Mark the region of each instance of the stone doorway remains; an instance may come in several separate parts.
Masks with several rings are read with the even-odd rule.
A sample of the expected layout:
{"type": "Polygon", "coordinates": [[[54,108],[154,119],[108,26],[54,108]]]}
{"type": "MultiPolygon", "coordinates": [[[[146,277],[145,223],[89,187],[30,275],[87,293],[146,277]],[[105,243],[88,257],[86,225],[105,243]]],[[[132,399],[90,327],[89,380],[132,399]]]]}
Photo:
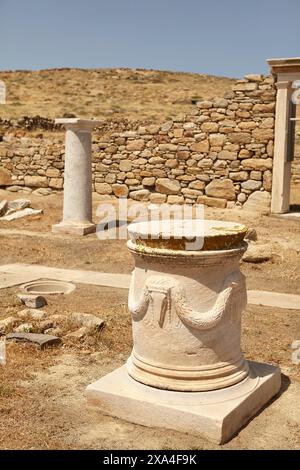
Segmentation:
{"type": "Polygon", "coordinates": [[[277,90],[276,105],[274,150],[272,194],[271,212],[274,214],[281,214],[286,217],[296,217],[300,219],[300,58],[286,58],[284,59],[269,59],[268,62],[272,73],[275,77],[277,90]]]}

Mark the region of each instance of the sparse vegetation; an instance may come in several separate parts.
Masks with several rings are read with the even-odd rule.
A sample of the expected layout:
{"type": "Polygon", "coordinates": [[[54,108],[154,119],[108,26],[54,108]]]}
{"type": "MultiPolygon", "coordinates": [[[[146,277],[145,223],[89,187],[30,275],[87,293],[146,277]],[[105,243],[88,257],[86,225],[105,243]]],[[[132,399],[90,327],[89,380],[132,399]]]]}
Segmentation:
{"type": "Polygon", "coordinates": [[[183,113],[187,113],[192,110],[195,97],[203,96],[207,99],[217,96],[221,96],[230,89],[234,79],[199,74],[135,69],[55,69],[51,70],[0,72],[0,79],[5,81],[7,88],[7,105],[0,105],[0,118],[18,119],[22,117],[39,115],[43,117],[54,118],[70,113],[83,117],[92,117],[104,119],[108,117],[124,118],[137,120],[151,119],[158,122],[162,122],[173,116],[183,113]]]}

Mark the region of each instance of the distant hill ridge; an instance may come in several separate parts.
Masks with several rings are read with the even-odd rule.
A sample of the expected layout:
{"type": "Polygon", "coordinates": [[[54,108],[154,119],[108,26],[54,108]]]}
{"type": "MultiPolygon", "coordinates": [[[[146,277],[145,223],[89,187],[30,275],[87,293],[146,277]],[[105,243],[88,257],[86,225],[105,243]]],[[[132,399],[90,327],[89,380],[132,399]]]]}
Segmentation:
{"type": "Polygon", "coordinates": [[[57,68],[35,71],[0,71],[0,79],[5,81],[7,89],[7,103],[0,106],[0,119],[19,119],[25,116],[39,116],[52,119],[66,115],[75,115],[81,117],[93,117],[103,119],[111,118],[115,119],[150,120],[160,123],[176,115],[189,113],[193,108],[195,101],[220,96],[230,90],[235,79],[192,73],[163,71],[155,70],[120,68],[88,69],[57,68]]]}

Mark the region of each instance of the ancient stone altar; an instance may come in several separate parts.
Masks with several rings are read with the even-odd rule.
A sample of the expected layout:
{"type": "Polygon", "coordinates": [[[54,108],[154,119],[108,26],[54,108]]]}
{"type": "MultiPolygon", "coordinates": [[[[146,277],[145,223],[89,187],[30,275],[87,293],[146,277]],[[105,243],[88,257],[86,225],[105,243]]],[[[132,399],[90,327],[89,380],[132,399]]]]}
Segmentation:
{"type": "Polygon", "coordinates": [[[65,165],[64,176],[64,196],[63,221],[51,227],[53,232],[63,232],[84,235],[95,231],[96,227],[92,220],[92,177],[91,154],[91,133],[93,128],[100,124],[100,121],[83,119],[72,118],[68,119],[56,119],[55,123],[65,125],[66,131],[65,165]]]}
{"type": "Polygon", "coordinates": [[[250,363],[245,360],[240,347],[241,315],[247,301],[245,279],[239,268],[239,261],[247,246],[243,239],[247,229],[241,224],[217,221],[176,221],[170,225],[168,221],[152,223],[151,227],[148,222],[129,225],[130,240],[127,245],[135,260],[135,269],[132,275],[128,304],[133,322],[133,351],[126,365],[102,378],[87,388],[88,403],[98,405],[103,412],[143,425],[164,427],[202,435],[214,441],[223,442],[227,440],[268,401],[277,393],[280,387],[280,372],[278,368],[265,364],[250,363]]]}

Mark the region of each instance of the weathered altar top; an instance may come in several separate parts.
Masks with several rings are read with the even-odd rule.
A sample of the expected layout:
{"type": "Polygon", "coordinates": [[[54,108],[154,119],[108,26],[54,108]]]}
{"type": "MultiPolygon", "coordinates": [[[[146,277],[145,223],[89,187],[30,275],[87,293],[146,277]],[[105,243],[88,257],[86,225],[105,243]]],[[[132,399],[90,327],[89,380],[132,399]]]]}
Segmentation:
{"type": "Polygon", "coordinates": [[[227,250],[240,247],[247,231],[247,227],[240,223],[210,220],[174,219],[176,220],[158,220],[143,222],[133,223],[128,226],[128,230],[131,242],[137,247],[141,248],[146,247],[158,249],[166,249],[176,251],[199,251],[222,250],[227,250]]]}

